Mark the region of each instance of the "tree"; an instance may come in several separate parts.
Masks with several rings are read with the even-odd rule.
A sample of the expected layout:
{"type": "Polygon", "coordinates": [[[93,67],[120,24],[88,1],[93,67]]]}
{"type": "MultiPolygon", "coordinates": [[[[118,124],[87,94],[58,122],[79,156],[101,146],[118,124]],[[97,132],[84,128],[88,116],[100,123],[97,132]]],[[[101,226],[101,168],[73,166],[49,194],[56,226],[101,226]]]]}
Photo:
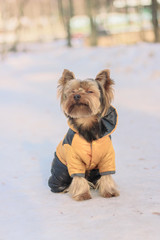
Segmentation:
{"type": "Polygon", "coordinates": [[[157,0],[152,0],[151,8],[152,10],[152,21],[154,33],[154,40],[155,42],[159,42],[160,40],[159,26],[158,23],[158,5],[157,0]]]}
{"type": "Polygon", "coordinates": [[[96,46],[97,44],[97,27],[94,14],[93,13],[96,1],[95,3],[95,0],[86,0],[86,6],[87,14],[90,20],[90,26],[91,30],[90,41],[91,46],[96,46]]]}
{"type": "Polygon", "coordinates": [[[17,47],[20,40],[20,36],[21,26],[22,28],[21,23],[21,19],[24,15],[24,9],[29,0],[17,0],[17,9],[18,7],[17,16],[17,25],[15,31],[15,40],[10,50],[13,51],[17,51],[17,47]]]}
{"type": "Polygon", "coordinates": [[[64,26],[65,32],[66,30],[67,40],[67,46],[70,47],[72,46],[71,41],[71,32],[70,21],[74,14],[73,1],[74,0],[68,0],[62,1],[64,0],[58,0],[58,6],[60,18],[64,26]]]}

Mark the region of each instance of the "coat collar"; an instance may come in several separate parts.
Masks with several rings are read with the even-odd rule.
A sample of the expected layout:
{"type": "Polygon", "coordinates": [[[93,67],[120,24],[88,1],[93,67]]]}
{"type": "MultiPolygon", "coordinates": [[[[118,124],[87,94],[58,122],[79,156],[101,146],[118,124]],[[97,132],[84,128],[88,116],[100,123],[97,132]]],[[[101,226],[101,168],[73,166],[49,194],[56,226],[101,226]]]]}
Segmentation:
{"type": "Polygon", "coordinates": [[[113,106],[109,106],[111,107],[108,110],[107,115],[102,118],[101,120],[102,128],[106,129],[105,130],[105,134],[102,136],[109,135],[116,129],[118,121],[118,115],[116,110],[113,106]]]}
{"type": "MultiPolygon", "coordinates": [[[[117,126],[118,120],[118,114],[116,109],[112,106],[110,106],[110,108],[108,110],[107,115],[102,118],[100,122],[102,130],[103,129],[105,129],[103,134],[102,137],[107,135],[111,135],[113,133],[117,126]]],[[[77,131],[74,127],[74,126],[69,123],[69,122],[68,120],[68,124],[71,129],[75,132],[77,133],[77,131]]]]}

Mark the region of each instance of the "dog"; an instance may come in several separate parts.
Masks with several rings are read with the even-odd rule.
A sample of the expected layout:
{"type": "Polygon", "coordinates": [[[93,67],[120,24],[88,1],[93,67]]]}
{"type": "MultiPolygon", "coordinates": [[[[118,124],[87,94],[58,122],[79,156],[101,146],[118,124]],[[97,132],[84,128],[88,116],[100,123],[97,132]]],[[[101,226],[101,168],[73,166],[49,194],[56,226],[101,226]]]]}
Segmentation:
{"type": "Polygon", "coordinates": [[[60,99],[61,107],[68,120],[69,129],[63,140],[58,145],[52,165],[51,170],[51,176],[48,182],[52,192],[69,192],[72,198],[78,201],[91,199],[91,195],[90,188],[98,189],[101,196],[106,198],[119,196],[119,192],[115,183],[111,175],[115,173],[115,154],[110,136],[117,126],[118,117],[116,109],[111,104],[114,95],[113,90],[114,81],[110,77],[110,71],[106,69],[100,72],[95,79],[88,78],[82,81],[76,78],[73,72],[65,69],[58,83],[58,96],[60,99]]]}

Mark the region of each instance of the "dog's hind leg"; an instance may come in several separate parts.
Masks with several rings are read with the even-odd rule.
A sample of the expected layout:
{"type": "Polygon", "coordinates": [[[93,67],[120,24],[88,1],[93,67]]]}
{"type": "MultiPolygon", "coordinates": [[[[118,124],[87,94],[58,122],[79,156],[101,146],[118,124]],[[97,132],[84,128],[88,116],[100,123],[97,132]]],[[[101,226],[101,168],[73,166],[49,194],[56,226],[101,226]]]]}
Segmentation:
{"type": "Polygon", "coordinates": [[[56,154],[53,160],[51,170],[51,174],[52,174],[48,181],[48,184],[51,189],[51,191],[56,193],[63,192],[67,192],[67,189],[71,183],[72,179],[69,175],[67,167],[62,163],[61,163],[56,154]]]}
{"type": "Polygon", "coordinates": [[[88,181],[84,178],[83,177],[75,176],[74,177],[69,188],[69,193],[71,194],[72,198],[78,201],[86,200],[91,199],[90,188],[88,181]]]}
{"type": "Polygon", "coordinates": [[[101,196],[106,198],[115,197],[119,196],[119,191],[118,191],[115,183],[111,175],[103,175],[105,176],[100,176],[102,177],[98,180],[97,185],[97,187],[99,190],[101,196]]]}

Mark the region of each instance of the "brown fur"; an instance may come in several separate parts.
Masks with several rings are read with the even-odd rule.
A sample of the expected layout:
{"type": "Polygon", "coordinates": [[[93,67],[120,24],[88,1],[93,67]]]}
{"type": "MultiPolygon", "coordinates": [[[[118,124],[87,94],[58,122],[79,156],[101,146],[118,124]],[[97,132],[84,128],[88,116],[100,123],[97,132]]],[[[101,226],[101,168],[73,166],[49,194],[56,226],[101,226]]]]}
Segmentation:
{"type": "Polygon", "coordinates": [[[67,82],[68,81],[75,78],[74,73],[69,71],[70,70],[64,69],[62,76],[59,80],[58,83],[58,96],[59,96],[63,94],[62,90],[63,92],[63,88],[64,86],[67,82]]]}
{"type": "Polygon", "coordinates": [[[91,199],[90,188],[88,181],[84,178],[76,176],[73,179],[71,184],[69,188],[69,193],[71,194],[72,198],[78,201],[91,199]]]}
{"type": "Polygon", "coordinates": [[[118,191],[115,183],[111,175],[106,175],[104,176],[103,176],[99,179],[97,183],[97,187],[99,190],[101,196],[106,198],[119,196],[119,192],[118,191]]]}
{"type": "Polygon", "coordinates": [[[96,76],[95,80],[99,82],[101,84],[103,93],[104,95],[104,101],[105,101],[104,105],[104,109],[102,113],[101,112],[101,117],[105,116],[106,113],[110,105],[112,100],[113,100],[113,90],[112,86],[114,85],[114,81],[110,78],[110,71],[107,69],[102,71],[96,76]]]}
{"type": "Polygon", "coordinates": [[[75,79],[75,75],[71,72],[70,71],[65,69],[58,83],[59,83],[58,88],[58,94],[61,98],[61,106],[66,116],[68,116],[75,119],[76,118],[84,118],[92,116],[97,116],[102,117],[106,114],[111,102],[113,98],[113,92],[112,85],[114,84],[113,80],[110,79],[109,70],[104,70],[99,73],[96,77],[95,80],[91,79],[87,79],[83,81],[75,79]],[[81,97],[79,102],[75,102],[74,96],[78,93],[81,97]]]}
{"type": "Polygon", "coordinates": [[[89,117],[97,114],[99,110],[100,106],[99,97],[100,99],[100,93],[98,89],[97,90],[97,86],[96,82],[87,81],[87,80],[83,82],[78,80],[73,79],[66,84],[64,86],[63,93],[61,97],[61,104],[62,108],[66,115],[71,117],[74,118],[89,117]],[[78,102],[75,101],[74,96],[78,93],[81,97],[80,101],[78,102]]]}
{"type": "Polygon", "coordinates": [[[75,119],[75,123],[78,127],[80,125],[83,126],[86,130],[86,128],[90,129],[94,124],[94,123],[98,121],[97,117],[95,116],[90,116],[92,117],[84,118],[79,118],[75,119]]]}
{"type": "MultiPolygon", "coordinates": [[[[74,74],[68,70],[65,69],[59,81],[58,90],[58,95],[61,100],[61,106],[65,114],[68,118],[70,122],[79,133],[84,138],[89,142],[97,139],[101,136],[103,129],[101,129],[100,121],[102,117],[106,115],[109,107],[113,98],[113,87],[114,81],[110,77],[110,73],[108,69],[103,70],[97,75],[95,79],[87,79],[82,81],[76,79],[74,74]],[[78,99],[75,98],[78,96],[78,99]]],[[[86,179],[81,177],[75,176],[68,190],[72,197],[74,199],[78,201],[84,200],[91,199],[90,189],[90,185],[86,179]]],[[[120,195],[116,189],[116,186],[111,176],[107,175],[100,178],[97,183],[101,196],[106,197],[111,197],[120,195]]]]}

